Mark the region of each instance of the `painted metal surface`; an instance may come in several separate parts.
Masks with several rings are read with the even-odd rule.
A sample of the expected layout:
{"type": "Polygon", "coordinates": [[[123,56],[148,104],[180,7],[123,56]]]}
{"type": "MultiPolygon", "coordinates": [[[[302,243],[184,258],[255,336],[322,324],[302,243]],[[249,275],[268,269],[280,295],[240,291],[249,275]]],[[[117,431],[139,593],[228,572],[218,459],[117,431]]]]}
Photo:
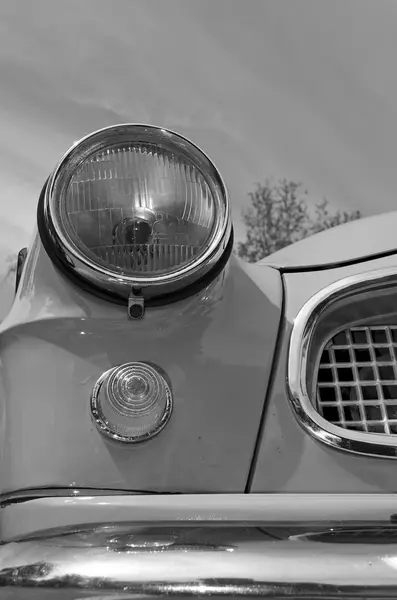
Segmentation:
{"type": "Polygon", "coordinates": [[[233,257],[225,272],[198,296],[163,307],[150,309],[141,321],[129,321],[125,307],[104,301],[84,292],[56,271],[37,239],[33,245],[14,306],[0,328],[1,391],[0,488],[2,493],[33,487],[51,486],[182,492],[240,492],[244,490],[257,436],[281,314],[282,294],[280,274],[274,269],[247,265],[233,257]],[[102,372],[118,364],[141,360],[155,363],[165,370],[173,386],[174,408],[170,422],[157,438],[132,448],[104,439],[90,418],[90,396],[93,385],[102,372]]]}
{"type": "Polygon", "coordinates": [[[278,537],[283,536],[283,532],[291,529],[308,531],[339,527],[388,526],[396,523],[397,499],[394,494],[298,494],[174,494],[170,495],[118,494],[107,495],[96,491],[83,490],[72,495],[62,494],[49,490],[48,497],[21,500],[19,495],[14,499],[1,497],[0,523],[1,539],[6,542],[37,536],[47,531],[53,532],[60,528],[77,529],[105,522],[119,524],[129,522],[142,526],[149,524],[156,526],[172,524],[203,526],[242,525],[257,526],[279,529],[278,537]]]}
{"type": "Polygon", "coordinates": [[[357,260],[369,259],[385,253],[394,253],[396,246],[397,211],[395,211],[350,222],[340,226],[326,230],[280,250],[262,260],[261,264],[271,265],[277,268],[294,269],[324,266],[331,267],[337,263],[350,262],[357,260]]]}
{"type": "Polygon", "coordinates": [[[266,417],[251,488],[251,492],[336,493],[397,492],[397,461],[365,456],[359,456],[330,448],[314,440],[299,424],[293,412],[288,395],[286,379],[289,342],[293,322],[300,309],[310,297],[326,286],[345,277],[374,269],[397,268],[396,256],[385,258],[337,269],[303,273],[286,273],[284,277],[286,298],[286,317],[284,322],[277,369],[266,409],[266,417]]]}

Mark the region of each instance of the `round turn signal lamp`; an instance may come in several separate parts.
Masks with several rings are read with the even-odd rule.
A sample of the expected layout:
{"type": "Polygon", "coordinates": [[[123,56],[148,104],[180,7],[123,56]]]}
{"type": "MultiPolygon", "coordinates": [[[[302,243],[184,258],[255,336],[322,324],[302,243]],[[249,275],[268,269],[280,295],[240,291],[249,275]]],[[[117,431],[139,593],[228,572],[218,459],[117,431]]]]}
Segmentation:
{"type": "Polygon", "coordinates": [[[138,443],[152,438],[162,430],[170,419],[173,404],[171,387],[164,372],[157,367],[145,362],[131,362],[111,369],[102,374],[94,386],[91,397],[91,411],[94,422],[102,433],[113,440],[130,443],[138,443]]]}

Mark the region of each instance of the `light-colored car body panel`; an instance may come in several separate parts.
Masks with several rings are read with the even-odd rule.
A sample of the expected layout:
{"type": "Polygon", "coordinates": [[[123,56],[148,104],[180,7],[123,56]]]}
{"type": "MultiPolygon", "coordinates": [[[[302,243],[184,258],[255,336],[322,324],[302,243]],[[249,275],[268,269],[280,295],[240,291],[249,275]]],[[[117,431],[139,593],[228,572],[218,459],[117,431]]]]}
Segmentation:
{"type": "Polygon", "coordinates": [[[323,231],[286,247],[263,259],[260,263],[269,265],[282,269],[293,270],[316,268],[322,266],[332,267],[334,265],[351,262],[359,262],[373,258],[379,255],[391,254],[395,253],[397,245],[397,211],[394,211],[357,220],[323,231]]]}
{"type": "Polygon", "coordinates": [[[337,450],[316,441],[300,426],[293,411],[288,395],[287,378],[287,364],[290,335],[294,320],[302,307],[316,292],[342,278],[388,267],[397,268],[397,257],[393,255],[388,257],[351,265],[341,268],[292,273],[284,273],[285,305],[284,320],[280,342],[279,357],[272,387],[268,397],[261,443],[251,487],[251,492],[320,493],[348,493],[397,492],[397,462],[391,459],[356,455],[348,452],[337,450]]]}
{"type": "Polygon", "coordinates": [[[183,301],[148,310],[141,321],[128,320],[126,308],[100,299],[83,291],[55,268],[37,239],[33,245],[13,308],[1,327],[0,338],[1,382],[0,491],[4,493],[34,487],[71,487],[163,492],[244,492],[257,437],[274,354],[282,308],[281,275],[272,268],[248,265],[234,256],[225,272],[202,292],[183,301]],[[106,440],[93,423],[90,411],[91,391],[98,377],[111,367],[132,361],[147,361],[157,364],[170,378],[174,396],[174,408],[169,424],[157,437],[143,444],[128,446],[106,440]]]}

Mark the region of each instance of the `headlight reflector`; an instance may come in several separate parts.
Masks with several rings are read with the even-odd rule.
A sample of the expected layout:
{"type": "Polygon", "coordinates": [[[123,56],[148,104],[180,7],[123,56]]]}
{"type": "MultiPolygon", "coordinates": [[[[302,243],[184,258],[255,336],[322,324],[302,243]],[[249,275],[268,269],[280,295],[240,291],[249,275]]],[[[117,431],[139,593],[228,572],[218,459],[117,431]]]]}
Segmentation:
{"type": "Polygon", "coordinates": [[[159,294],[168,291],[167,286],[176,289],[184,279],[184,285],[209,270],[225,248],[231,233],[230,209],[226,191],[220,175],[209,159],[195,146],[182,137],[167,130],[141,125],[123,125],[102,130],[82,140],[66,154],[48,183],[44,202],[45,220],[53,239],[66,255],[69,263],[84,276],[110,288],[134,285],[141,288],[159,286],[159,294]]]}

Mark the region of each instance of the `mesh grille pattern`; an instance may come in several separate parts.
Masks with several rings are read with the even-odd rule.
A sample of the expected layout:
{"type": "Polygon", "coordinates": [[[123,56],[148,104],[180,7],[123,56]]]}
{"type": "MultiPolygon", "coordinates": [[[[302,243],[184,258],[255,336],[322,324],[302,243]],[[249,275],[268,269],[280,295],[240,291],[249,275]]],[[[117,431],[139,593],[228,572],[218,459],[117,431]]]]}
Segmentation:
{"type": "Polygon", "coordinates": [[[397,434],[397,326],[373,326],[369,327],[354,327],[340,332],[327,343],[322,354],[318,372],[317,387],[317,411],[328,421],[346,429],[362,431],[370,433],[397,434]]]}

